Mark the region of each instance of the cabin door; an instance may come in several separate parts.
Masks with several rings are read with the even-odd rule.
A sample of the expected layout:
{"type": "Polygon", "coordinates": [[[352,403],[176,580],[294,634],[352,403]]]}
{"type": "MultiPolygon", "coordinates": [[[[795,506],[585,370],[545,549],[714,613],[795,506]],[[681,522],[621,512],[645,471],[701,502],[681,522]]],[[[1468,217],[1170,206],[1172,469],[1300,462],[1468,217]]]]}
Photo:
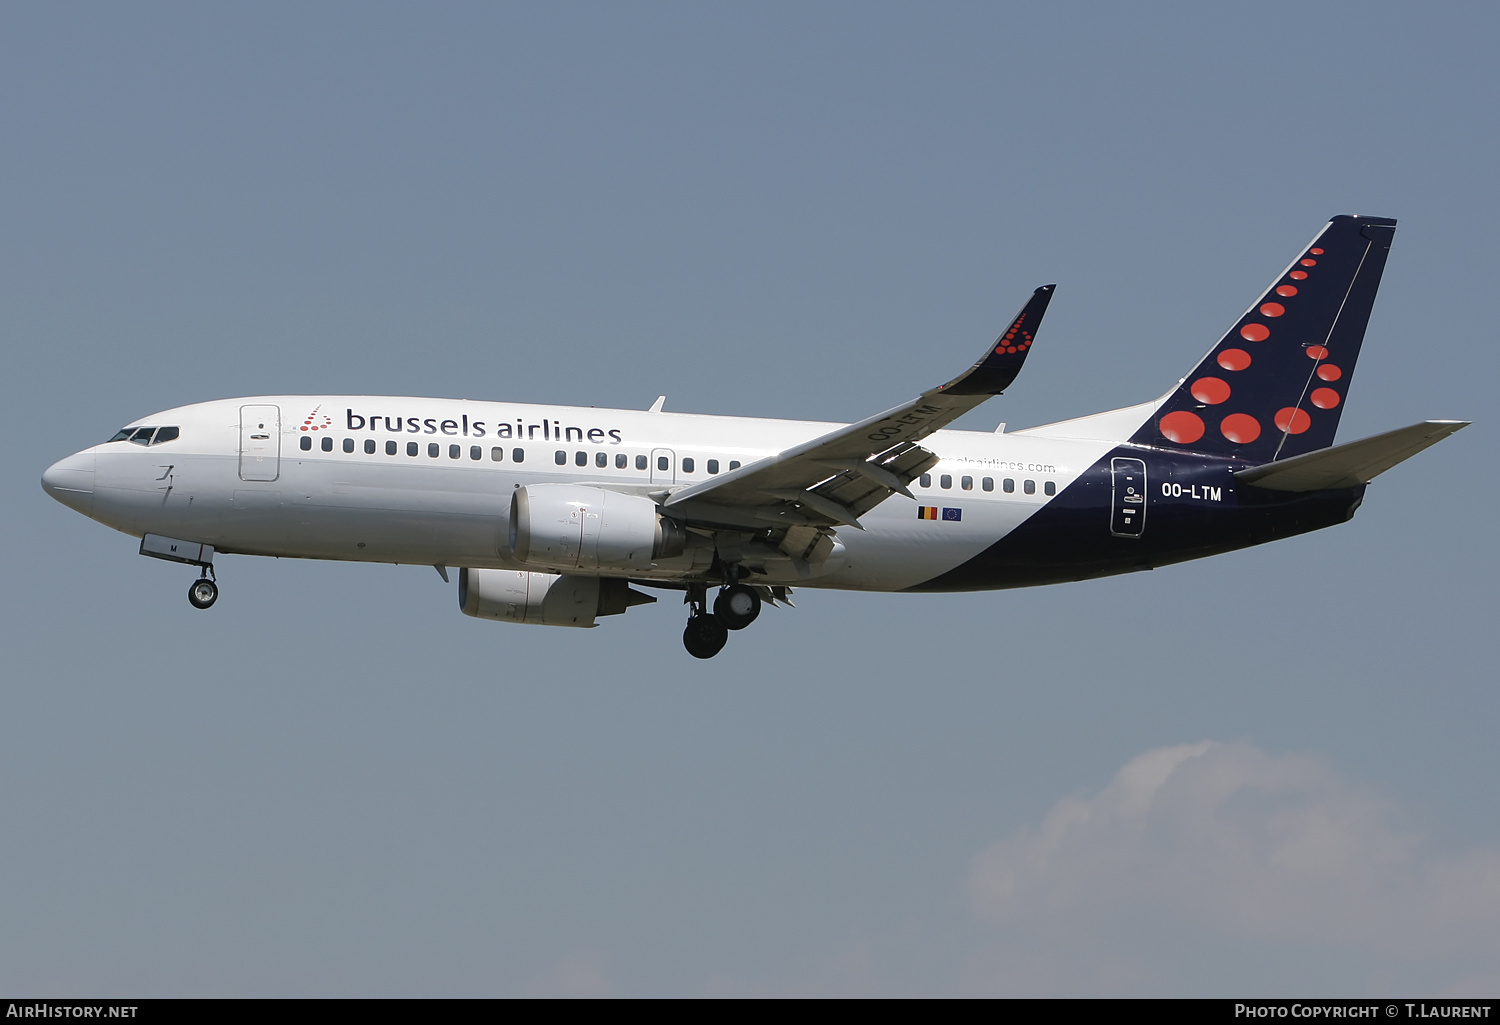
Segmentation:
{"type": "Polygon", "coordinates": [[[1111,534],[1120,537],[1140,537],[1143,532],[1146,510],[1146,465],[1142,459],[1117,457],[1112,459],[1112,471],[1111,534]]]}
{"type": "Polygon", "coordinates": [[[245,481],[276,481],[279,476],[279,448],[280,434],[279,407],[275,405],[244,405],[240,411],[240,436],[239,477],[245,481]]]}

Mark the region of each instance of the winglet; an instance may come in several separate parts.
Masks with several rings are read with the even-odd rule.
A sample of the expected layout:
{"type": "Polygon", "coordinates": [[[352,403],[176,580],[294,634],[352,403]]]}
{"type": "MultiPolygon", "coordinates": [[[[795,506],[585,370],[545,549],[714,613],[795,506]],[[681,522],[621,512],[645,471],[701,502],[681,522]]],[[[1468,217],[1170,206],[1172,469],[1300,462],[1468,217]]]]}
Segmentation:
{"type": "Polygon", "coordinates": [[[1030,299],[990,349],[968,371],[936,390],[940,393],[959,395],[998,395],[1013,382],[1020,372],[1056,286],[1052,284],[1037,288],[1030,299]]]}
{"type": "Polygon", "coordinates": [[[647,412],[658,413],[663,412],[663,407],[666,399],[666,395],[659,395],[649,408],[647,412]]]}

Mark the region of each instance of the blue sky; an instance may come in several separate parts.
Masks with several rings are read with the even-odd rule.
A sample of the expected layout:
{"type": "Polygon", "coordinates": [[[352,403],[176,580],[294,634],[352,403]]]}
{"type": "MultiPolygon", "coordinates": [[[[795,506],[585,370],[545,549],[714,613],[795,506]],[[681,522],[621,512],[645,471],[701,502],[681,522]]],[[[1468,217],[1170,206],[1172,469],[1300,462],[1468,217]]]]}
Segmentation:
{"type": "Polygon", "coordinates": [[[0,991],[66,995],[949,994],[1490,994],[1500,988],[1500,757],[1492,738],[1500,703],[1487,649],[1495,618],[1493,320],[1496,14],[1487,5],[1091,5],[10,5],[0,12],[0,331],[5,359],[3,640],[0,817],[0,991]],[[206,615],[182,600],[190,573],[136,555],[134,543],[55,504],[36,485],[45,465],[152,411],[208,398],[283,392],[441,395],[643,408],[663,392],[674,410],[854,420],[953,375],[1043,282],[1060,286],[1023,377],[964,425],[1035,424],[1146,400],[1182,375],[1330,214],[1401,219],[1340,439],[1447,416],[1476,425],[1377,481],[1355,521],[1332,530],[1149,574],[1029,591],[927,596],[801,592],[705,665],[680,651],[681,610],[665,601],[583,633],[466,620],[432,569],[223,559],[224,598],[206,615]]]}

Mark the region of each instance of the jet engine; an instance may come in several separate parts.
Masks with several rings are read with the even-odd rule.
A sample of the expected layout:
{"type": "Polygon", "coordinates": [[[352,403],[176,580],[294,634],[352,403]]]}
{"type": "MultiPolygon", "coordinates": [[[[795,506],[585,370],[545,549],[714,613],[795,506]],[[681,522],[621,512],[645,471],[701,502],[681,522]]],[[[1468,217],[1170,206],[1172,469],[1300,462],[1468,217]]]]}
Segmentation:
{"type": "Polygon", "coordinates": [[[588,576],[505,570],[464,568],[460,570],[458,588],[460,609],[468,616],[520,623],[576,627],[592,627],[596,617],[624,613],[630,606],[654,602],[655,598],[631,589],[626,580],[588,576]]]}
{"type": "Polygon", "coordinates": [[[520,562],[562,571],[626,570],[646,567],[655,561],[683,554],[688,534],[680,524],[661,515],[652,499],[588,486],[567,484],[538,484],[515,489],[511,503],[509,534],[511,553],[520,562]]]}

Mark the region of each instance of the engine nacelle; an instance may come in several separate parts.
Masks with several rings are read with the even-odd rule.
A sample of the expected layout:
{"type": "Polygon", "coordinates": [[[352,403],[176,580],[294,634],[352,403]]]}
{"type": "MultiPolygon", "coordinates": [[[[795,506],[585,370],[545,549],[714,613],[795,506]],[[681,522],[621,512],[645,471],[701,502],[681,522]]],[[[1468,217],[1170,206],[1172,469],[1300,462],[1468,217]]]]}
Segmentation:
{"type": "Polygon", "coordinates": [[[468,616],[520,623],[576,627],[593,627],[595,617],[620,614],[633,605],[654,602],[654,598],[631,589],[626,580],[588,576],[505,570],[460,568],[458,591],[461,610],[468,616]]]}
{"type": "Polygon", "coordinates": [[[646,567],[657,560],[683,554],[687,539],[683,526],[661,515],[652,499],[573,484],[538,484],[515,489],[511,503],[509,534],[511,553],[520,562],[561,571],[627,570],[646,567]]]}

